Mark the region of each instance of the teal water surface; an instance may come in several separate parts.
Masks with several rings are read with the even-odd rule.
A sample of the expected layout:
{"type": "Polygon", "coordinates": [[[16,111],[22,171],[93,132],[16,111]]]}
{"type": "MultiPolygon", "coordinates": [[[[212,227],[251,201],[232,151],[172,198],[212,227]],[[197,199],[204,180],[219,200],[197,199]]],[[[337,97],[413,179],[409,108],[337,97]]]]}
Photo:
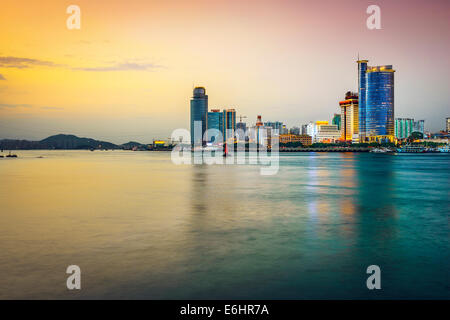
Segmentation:
{"type": "Polygon", "coordinates": [[[360,153],[316,153],[280,154],[280,170],[275,176],[262,176],[257,165],[173,165],[169,153],[109,151],[21,151],[18,159],[0,159],[0,199],[2,206],[0,217],[0,298],[34,298],[206,299],[450,299],[450,199],[449,195],[450,156],[443,154],[409,154],[395,155],[360,153]],[[73,263],[82,269],[82,288],[79,292],[66,290],[66,268],[73,263]],[[381,290],[368,290],[366,269],[370,264],[381,267],[381,290]]]}

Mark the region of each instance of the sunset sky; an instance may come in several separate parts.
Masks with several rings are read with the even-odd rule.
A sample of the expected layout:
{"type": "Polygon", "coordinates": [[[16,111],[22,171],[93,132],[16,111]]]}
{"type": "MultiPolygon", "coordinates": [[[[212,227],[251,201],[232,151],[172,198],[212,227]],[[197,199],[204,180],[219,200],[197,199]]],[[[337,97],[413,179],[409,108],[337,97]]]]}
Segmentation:
{"type": "Polygon", "coordinates": [[[444,128],[445,117],[450,117],[450,58],[450,0],[390,0],[386,1],[340,0],[293,1],[283,0],[164,0],[25,0],[1,0],[0,9],[0,138],[20,138],[38,140],[57,133],[67,133],[122,143],[132,140],[149,143],[154,138],[167,138],[175,128],[189,128],[189,101],[194,85],[206,86],[210,108],[235,107],[238,115],[247,115],[247,123],[253,124],[260,113],[265,121],[283,121],[289,126],[300,126],[310,121],[331,119],[346,91],[357,91],[357,55],[369,60],[369,65],[392,64],[395,70],[395,116],[425,119],[426,130],[436,131],[444,128]],[[367,7],[373,3],[381,7],[381,30],[370,30],[366,27],[367,7]],[[68,30],[66,7],[76,3],[81,9],[81,30],[68,30]]]}

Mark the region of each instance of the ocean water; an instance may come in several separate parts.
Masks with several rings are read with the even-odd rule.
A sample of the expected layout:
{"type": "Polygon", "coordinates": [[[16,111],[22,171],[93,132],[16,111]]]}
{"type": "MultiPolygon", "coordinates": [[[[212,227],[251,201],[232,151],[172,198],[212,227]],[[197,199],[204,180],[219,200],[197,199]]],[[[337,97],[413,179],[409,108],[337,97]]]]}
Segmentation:
{"type": "Polygon", "coordinates": [[[409,154],[395,155],[360,153],[298,153],[280,154],[280,170],[275,176],[262,176],[257,165],[173,165],[168,152],[84,151],[17,151],[18,159],[0,159],[0,299],[49,299],[384,299],[450,299],[450,156],[445,154],[409,154]],[[81,269],[81,290],[66,289],[66,267],[77,264],[81,269]],[[381,269],[381,290],[368,290],[366,285],[368,265],[378,265],[381,269]]]}

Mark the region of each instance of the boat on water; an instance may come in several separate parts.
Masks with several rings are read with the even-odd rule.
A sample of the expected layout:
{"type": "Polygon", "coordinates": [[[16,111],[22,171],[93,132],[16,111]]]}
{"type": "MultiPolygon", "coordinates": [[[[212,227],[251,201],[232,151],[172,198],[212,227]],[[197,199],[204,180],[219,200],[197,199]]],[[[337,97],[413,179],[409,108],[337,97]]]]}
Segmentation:
{"type": "Polygon", "coordinates": [[[427,152],[426,148],[422,146],[405,145],[400,148],[397,148],[397,152],[402,153],[423,153],[427,152]]]}
{"type": "Polygon", "coordinates": [[[6,154],[6,157],[11,158],[17,158],[17,155],[15,154],[11,154],[11,150],[7,156],[6,154]]]}
{"type": "Polygon", "coordinates": [[[374,148],[369,151],[369,152],[374,153],[390,153],[394,151],[388,148],[374,148]]]}
{"type": "Polygon", "coordinates": [[[446,153],[450,153],[450,148],[447,144],[447,146],[444,146],[440,148],[438,148],[438,151],[441,152],[446,153]]]}

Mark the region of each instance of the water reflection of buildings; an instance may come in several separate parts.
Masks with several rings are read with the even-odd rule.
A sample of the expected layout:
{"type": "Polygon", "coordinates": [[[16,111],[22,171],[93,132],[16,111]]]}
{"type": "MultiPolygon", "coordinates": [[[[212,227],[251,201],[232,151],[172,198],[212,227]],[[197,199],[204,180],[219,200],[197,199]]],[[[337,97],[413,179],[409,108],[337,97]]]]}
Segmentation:
{"type": "Polygon", "coordinates": [[[236,189],[239,184],[239,177],[233,167],[217,166],[204,164],[200,165],[195,165],[191,167],[191,183],[190,190],[191,208],[190,213],[191,221],[190,221],[192,229],[209,230],[213,228],[220,228],[224,226],[218,225],[219,221],[227,220],[240,210],[239,207],[240,203],[235,198],[236,189]]]}
{"type": "Polygon", "coordinates": [[[357,191],[357,185],[355,167],[355,153],[342,153],[343,168],[340,172],[340,185],[342,192],[345,196],[341,197],[340,208],[340,213],[348,217],[349,217],[355,214],[356,210],[355,201],[355,194],[357,191]]]}
{"type": "Polygon", "coordinates": [[[394,157],[369,158],[367,154],[358,154],[358,160],[355,164],[357,179],[357,196],[355,200],[357,207],[360,231],[361,234],[366,240],[376,242],[383,241],[390,238],[395,231],[396,208],[394,195],[395,187],[394,157]]]}

